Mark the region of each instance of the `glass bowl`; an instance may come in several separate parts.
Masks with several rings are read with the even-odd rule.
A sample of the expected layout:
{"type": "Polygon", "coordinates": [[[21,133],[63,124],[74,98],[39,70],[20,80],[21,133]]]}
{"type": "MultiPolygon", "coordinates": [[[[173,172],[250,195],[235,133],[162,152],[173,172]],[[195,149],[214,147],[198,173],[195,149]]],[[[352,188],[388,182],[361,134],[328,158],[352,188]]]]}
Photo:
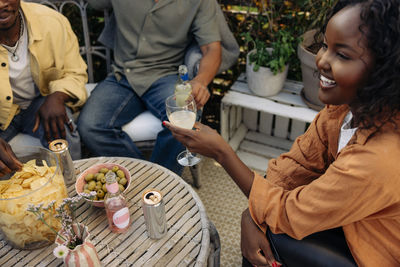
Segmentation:
{"type": "MultiPolygon", "coordinates": [[[[57,157],[54,153],[47,149],[42,147],[25,146],[14,151],[17,157],[24,165],[23,170],[11,175],[0,177],[0,229],[3,239],[12,246],[19,249],[25,249],[29,250],[44,247],[54,243],[56,234],[30,211],[26,211],[29,205],[37,205],[42,204],[45,208],[51,201],[55,201],[55,207],[57,207],[62,203],[63,199],[68,197],[63,177],[61,173],[57,157]],[[30,162],[30,167],[27,167],[27,162],[30,162]]],[[[44,219],[48,225],[52,226],[56,232],[61,228],[60,222],[51,214],[44,212],[44,219]]]]}

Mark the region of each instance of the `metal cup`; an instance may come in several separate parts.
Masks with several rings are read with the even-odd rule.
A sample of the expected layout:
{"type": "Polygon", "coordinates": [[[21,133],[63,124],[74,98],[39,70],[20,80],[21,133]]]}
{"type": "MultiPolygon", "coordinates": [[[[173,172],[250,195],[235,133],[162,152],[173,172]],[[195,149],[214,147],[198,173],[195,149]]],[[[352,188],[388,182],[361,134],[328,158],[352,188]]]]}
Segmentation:
{"type": "Polygon", "coordinates": [[[142,198],[142,207],[148,236],[153,239],[160,239],[166,235],[167,231],[165,208],[161,192],[155,189],[148,189],[143,193],[142,198]]]}
{"type": "Polygon", "coordinates": [[[76,177],[75,170],[71,156],[68,149],[68,143],[66,140],[62,139],[56,139],[49,144],[49,149],[55,153],[57,155],[61,169],[62,172],[64,177],[64,181],[66,185],[70,185],[76,182],[76,177]]]}

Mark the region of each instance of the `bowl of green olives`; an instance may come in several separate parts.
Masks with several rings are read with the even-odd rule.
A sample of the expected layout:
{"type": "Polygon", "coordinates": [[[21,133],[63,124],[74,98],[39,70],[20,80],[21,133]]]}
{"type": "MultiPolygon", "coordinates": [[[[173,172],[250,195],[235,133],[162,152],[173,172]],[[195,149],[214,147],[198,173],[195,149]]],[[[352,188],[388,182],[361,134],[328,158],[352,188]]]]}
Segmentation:
{"type": "Polygon", "coordinates": [[[129,186],[131,182],[131,177],[129,171],[124,167],[118,164],[112,163],[100,163],[102,164],[97,164],[90,167],[81,173],[78,177],[75,184],[75,189],[78,194],[85,193],[89,193],[95,190],[96,194],[93,199],[85,199],[93,205],[97,207],[104,207],[104,198],[107,192],[106,185],[105,175],[108,171],[112,171],[116,174],[116,178],[121,192],[125,192],[129,186]]]}

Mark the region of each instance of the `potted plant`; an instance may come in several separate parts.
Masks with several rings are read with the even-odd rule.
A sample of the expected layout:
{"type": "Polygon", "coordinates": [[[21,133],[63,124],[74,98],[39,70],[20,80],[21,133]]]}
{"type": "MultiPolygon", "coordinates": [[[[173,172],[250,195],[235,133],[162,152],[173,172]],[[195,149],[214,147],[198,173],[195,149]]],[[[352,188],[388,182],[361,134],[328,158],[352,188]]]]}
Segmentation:
{"type": "Polygon", "coordinates": [[[242,34],[246,44],[247,55],[246,68],[247,82],[250,89],[254,94],[265,97],[277,94],[282,89],[287,76],[289,66],[288,66],[291,56],[295,54],[295,49],[299,39],[292,35],[287,27],[281,21],[285,6],[285,1],[277,0],[271,0],[267,1],[259,1],[257,16],[249,22],[248,31],[242,34]]]}
{"type": "Polygon", "coordinates": [[[316,110],[322,109],[324,105],[318,98],[319,82],[318,70],[315,62],[316,56],[322,41],[322,35],[320,34],[320,30],[324,23],[327,15],[331,8],[338,0],[306,0],[304,7],[304,12],[306,19],[305,33],[302,36],[302,42],[299,43],[297,50],[297,54],[300,61],[301,67],[303,86],[302,97],[308,106],[316,110]]]}

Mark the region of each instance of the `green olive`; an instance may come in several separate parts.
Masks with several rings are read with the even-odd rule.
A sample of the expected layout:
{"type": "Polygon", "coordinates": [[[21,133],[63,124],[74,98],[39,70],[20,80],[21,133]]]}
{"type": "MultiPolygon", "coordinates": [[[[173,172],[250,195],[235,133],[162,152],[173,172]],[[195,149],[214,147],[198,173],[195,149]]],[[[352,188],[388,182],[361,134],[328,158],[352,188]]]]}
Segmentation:
{"type": "Polygon", "coordinates": [[[119,182],[121,178],[120,177],[116,177],[117,184],[118,182],[119,184],[119,182]]]}
{"type": "Polygon", "coordinates": [[[83,192],[87,194],[90,194],[91,191],[87,189],[86,188],[83,192]]]}
{"type": "Polygon", "coordinates": [[[97,184],[95,187],[96,192],[97,190],[101,190],[102,188],[102,184],[97,184]]]}
{"type": "Polygon", "coordinates": [[[104,173],[99,173],[96,178],[97,181],[101,181],[101,179],[105,177],[104,173]]]}
{"type": "Polygon", "coordinates": [[[107,168],[101,168],[99,172],[105,174],[110,170],[107,168]]]}
{"type": "Polygon", "coordinates": [[[84,179],[85,179],[86,182],[88,182],[94,179],[94,175],[92,174],[87,174],[84,179]]]}
{"type": "Polygon", "coordinates": [[[116,173],[118,177],[123,178],[125,177],[125,175],[123,171],[122,170],[118,170],[116,173]]]}
{"type": "Polygon", "coordinates": [[[96,186],[96,182],[92,180],[92,181],[89,182],[88,187],[87,189],[91,191],[93,191],[94,190],[96,186]]]}
{"type": "Polygon", "coordinates": [[[106,178],[104,177],[101,178],[101,183],[104,184],[106,183],[106,178]]]}
{"type": "Polygon", "coordinates": [[[127,182],[127,179],[125,178],[121,178],[119,182],[119,184],[124,185],[125,186],[127,182]]]}
{"type": "Polygon", "coordinates": [[[105,183],[102,187],[102,189],[106,194],[107,190],[105,183]]]}
{"type": "Polygon", "coordinates": [[[88,189],[88,184],[87,183],[85,184],[83,189],[85,190],[88,189]]]}
{"type": "Polygon", "coordinates": [[[122,193],[125,189],[125,187],[123,185],[119,184],[118,183],[119,189],[122,193]]]}
{"type": "Polygon", "coordinates": [[[97,196],[99,199],[103,198],[105,194],[103,190],[99,189],[98,191],[97,189],[97,196]]]}
{"type": "Polygon", "coordinates": [[[113,172],[117,172],[119,169],[119,167],[117,166],[113,166],[112,169],[113,172]]]}

